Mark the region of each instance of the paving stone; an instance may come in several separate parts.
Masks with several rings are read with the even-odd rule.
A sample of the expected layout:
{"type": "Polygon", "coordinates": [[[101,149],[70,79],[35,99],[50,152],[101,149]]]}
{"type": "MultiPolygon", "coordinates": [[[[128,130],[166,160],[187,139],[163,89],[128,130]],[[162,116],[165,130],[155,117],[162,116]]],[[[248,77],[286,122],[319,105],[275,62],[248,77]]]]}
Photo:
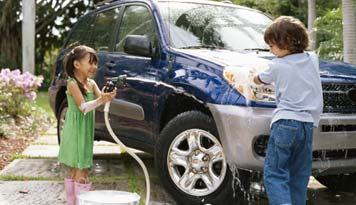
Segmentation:
{"type": "MultiPolygon", "coordinates": [[[[65,205],[65,194],[63,182],[51,181],[0,181],[0,204],[3,205],[65,205]]],[[[128,191],[128,181],[122,180],[123,181],[108,183],[93,183],[93,190],[115,190],[128,191]]],[[[162,199],[156,197],[162,195],[151,194],[151,201],[150,205],[168,205],[173,204],[166,201],[162,201],[162,199]]],[[[155,189],[155,193],[157,193],[157,189],[155,189]]]]}
{"type": "Polygon", "coordinates": [[[48,181],[23,181],[25,182],[12,181],[0,182],[0,204],[3,205],[50,205],[48,204],[55,205],[61,205],[65,204],[65,195],[63,187],[63,183],[48,181]]]}
{"type": "MultiPolygon", "coordinates": [[[[164,189],[161,184],[158,178],[156,179],[150,180],[150,201],[159,201],[159,204],[162,204],[162,202],[165,202],[165,204],[176,204],[172,198],[170,196],[164,189]]],[[[146,197],[146,184],[144,178],[143,180],[139,180],[139,185],[138,185],[142,191],[140,193],[141,196],[144,200],[146,197]]]]}
{"type": "Polygon", "coordinates": [[[39,136],[34,143],[31,144],[37,144],[52,145],[56,145],[57,147],[58,143],[57,136],[51,135],[46,135],[42,136],[39,136]]]}
{"type": "Polygon", "coordinates": [[[94,141],[94,146],[119,146],[115,143],[104,141],[94,141]]]}
{"type": "MultiPolygon", "coordinates": [[[[33,157],[37,157],[54,158],[58,156],[59,149],[59,145],[41,145],[33,144],[35,145],[31,145],[24,150],[22,154],[28,156],[33,157]]],[[[120,154],[122,149],[118,146],[94,146],[94,151],[93,149],[94,154],[111,154],[115,153],[120,154]]]]}
{"type": "MultiPolygon", "coordinates": [[[[4,168],[0,173],[0,175],[22,176],[25,177],[33,177],[56,178],[63,178],[66,174],[67,170],[64,166],[60,166],[56,159],[18,159],[13,161],[10,165],[4,168]]],[[[108,159],[106,160],[94,160],[93,165],[90,170],[90,176],[95,177],[105,176],[106,177],[113,177],[118,176],[127,177],[125,165],[122,160],[112,160],[108,159]]]]}
{"type": "MultiPolygon", "coordinates": [[[[157,171],[156,171],[154,162],[153,157],[151,160],[145,159],[147,160],[142,159],[148,171],[148,174],[151,176],[157,176],[157,171]]],[[[131,164],[130,162],[130,166],[132,166],[134,170],[136,176],[144,176],[144,174],[143,170],[138,162],[134,161],[131,164]]]]}
{"type": "Polygon", "coordinates": [[[22,153],[24,155],[31,157],[51,157],[53,158],[58,156],[59,146],[47,145],[31,145],[25,149],[22,153]]]}
{"type": "MultiPolygon", "coordinates": [[[[95,182],[93,185],[93,190],[116,190],[129,191],[129,178],[127,172],[127,166],[133,165],[135,175],[139,176],[136,180],[138,189],[142,192],[141,195],[145,195],[146,186],[145,181],[142,177],[143,173],[138,163],[115,143],[100,141],[94,141],[94,158],[93,165],[90,170],[90,177],[95,177],[95,182]],[[107,183],[108,177],[113,177],[114,181],[107,183]],[[100,183],[100,179],[106,180],[100,183]]],[[[57,157],[59,149],[56,132],[56,128],[52,128],[43,134],[32,144],[24,150],[22,154],[30,157],[43,158],[41,159],[17,159],[0,171],[0,175],[5,176],[38,177],[49,178],[63,178],[66,172],[66,168],[58,164],[57,157]]],[[[29,205],[45,205],[49,204],[54,205],[61,205],[65,204],[65,195],[63,182],[53,181],[0,181],[0,205],[29,205]]],[[[151,198],[150,205],[173,205],[174,203],[168,194],[163,190],[155,173],[153,159],[152,155],[130,148],[133,151],[143,160],[149,170],[150,177],[154,177],[151,180],[151,198]]],[[[147,196],[142,196],[143,199],[147,196]]]]}
{"type": "MultiPolygon", "coordinates": [[[[29,146],[24,150],[22,154],[31,157],[55,158],[58,156],[59,149],[59,145],[49,144],[37,144],[37,140],[35,143],[29,146]]],[[[94,145],[94,150],[93,148],[94,155],[111,154],[119,154],[123,152],[123,149],[119,146],[114,144],[109,146],[101,145],[94,145]]],[[[130,148],[133,152],[138,153],[144,153],[144,152],[130,148]]]]}

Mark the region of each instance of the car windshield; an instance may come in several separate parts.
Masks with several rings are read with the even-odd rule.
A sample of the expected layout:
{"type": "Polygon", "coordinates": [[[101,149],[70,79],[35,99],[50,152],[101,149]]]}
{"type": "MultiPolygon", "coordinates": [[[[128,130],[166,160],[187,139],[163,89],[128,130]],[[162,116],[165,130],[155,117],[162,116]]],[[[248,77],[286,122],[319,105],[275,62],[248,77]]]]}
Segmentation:
{"type": "Polygon", "coordinates": [[[197,48],[224,49],[236,51],[237,50],[267,50],[268,47],[263,38],[264,30],[272,21],[269,17],[257,11],[245,8],[230,5],[224,6],[218,6],[214,4],[188,3],[166,2],[160,2],[159,7],[164,20],[167,34],[169,37],[170,45],[175,48],[197,48]]]}

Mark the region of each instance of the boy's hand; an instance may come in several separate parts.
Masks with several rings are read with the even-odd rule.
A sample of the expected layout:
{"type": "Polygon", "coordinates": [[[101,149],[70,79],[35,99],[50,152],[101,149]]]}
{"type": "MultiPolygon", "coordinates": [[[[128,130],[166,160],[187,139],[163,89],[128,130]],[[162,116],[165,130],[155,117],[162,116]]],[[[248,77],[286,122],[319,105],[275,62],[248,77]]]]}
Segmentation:
{"type": "Polygon", "coordinates": [[[256,86],[262,84],[262,82],[260,82],[258,75],[258,74],[255,70],[254,68],[253,70],[251,70],[249,71],[249,75],[248,77],[251,84],[251,86],[256,86]]]}
{"type": "Polygon", "coordinates": [[[252,84],[259,85],[263,84],[263,81],[262,83],[258,76],[258,73],[254,72],[252,74],[251,72],[249,78],[252,83],[252,84]]]}

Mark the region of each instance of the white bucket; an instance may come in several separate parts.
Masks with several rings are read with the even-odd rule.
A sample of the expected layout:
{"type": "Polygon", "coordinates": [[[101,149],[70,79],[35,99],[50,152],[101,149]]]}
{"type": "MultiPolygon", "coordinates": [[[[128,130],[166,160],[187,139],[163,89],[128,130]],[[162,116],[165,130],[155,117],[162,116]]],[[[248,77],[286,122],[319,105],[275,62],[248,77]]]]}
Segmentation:
{"type": "Polygon", "coordinates": [[[77,197],[77,198],[79,205],[138,205],[139,203],[140,197],[138,194],[134,193],[121,191],[103,190],[98,190],[96,191],[91,191],[80,193],[77,197]]]}

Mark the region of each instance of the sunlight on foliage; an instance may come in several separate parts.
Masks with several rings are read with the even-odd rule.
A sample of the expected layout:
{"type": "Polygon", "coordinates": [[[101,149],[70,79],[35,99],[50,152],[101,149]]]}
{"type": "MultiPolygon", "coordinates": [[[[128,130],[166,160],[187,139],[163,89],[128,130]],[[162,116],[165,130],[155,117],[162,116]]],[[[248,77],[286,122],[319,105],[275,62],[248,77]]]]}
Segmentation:
{"type": "Polygon", "coordinates": [[[336,8],[338,9],[333,9],[328,11],[325,15],[316,19],[317,38],[319,43],[317,50],[318,55],[322,58],[334,60],[343,60],[343,48],[342,31],[342,16],[342,12],[340,8],[336,8]]]}

